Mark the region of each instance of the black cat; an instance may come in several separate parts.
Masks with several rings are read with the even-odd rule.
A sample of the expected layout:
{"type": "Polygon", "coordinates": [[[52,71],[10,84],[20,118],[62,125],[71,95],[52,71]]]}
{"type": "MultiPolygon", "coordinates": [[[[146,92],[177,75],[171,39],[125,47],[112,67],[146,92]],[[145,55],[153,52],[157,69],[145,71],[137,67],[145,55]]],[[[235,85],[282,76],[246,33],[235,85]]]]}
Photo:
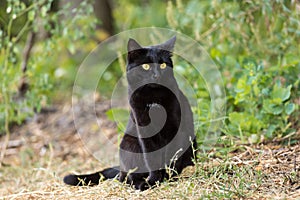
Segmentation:
{"type": "Polygon", "coordinates": [[[141,47],[134,39],[129,39],[128,44],[127,67],[127,73],[128,89],[130,109],[130,116],[125,133],[120,145],[120,166],[106,169],[102,171],[86,175],[69,175],[64,178],[64,183],[72,185],[89,185],[98,184],[100,179],[105,179],[118,178],[120,182],[125,182],[132,185],[137,189],[144,190],[164,180],[181,173],[186,166],[193,165],[194,149],[196,149],[196,143],[194,131],[193,118],[189,102],[179,88],[174,76],[173,69],[173,64],[171,58],[176,38],[175,36],[163,44],[147,47],[141,47]]]}

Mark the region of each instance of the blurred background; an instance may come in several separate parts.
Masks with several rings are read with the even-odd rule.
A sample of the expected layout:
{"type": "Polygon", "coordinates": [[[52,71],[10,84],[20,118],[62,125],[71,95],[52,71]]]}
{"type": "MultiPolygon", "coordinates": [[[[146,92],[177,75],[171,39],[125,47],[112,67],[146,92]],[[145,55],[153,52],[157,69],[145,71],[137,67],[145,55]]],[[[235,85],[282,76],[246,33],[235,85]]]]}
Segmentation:
{"type": "MultiPolygon", "coordinates": [[[[247,0],[243,1],[235,0],[228,1],[218,0],[207,1],[189,0],[156,1],[144,0],[140,1],[136,0],[77,0],[73,1],[61,0],[0,0],[0,135],[8,134],[13,126],[20,125],[35,114],[55,104],[63,104],[71,101],[72,88],[77,70],[84,58],[102,41],[113,35],[125,30],[142,27],[161,27],[173,29],[189,36],[199,42],[209,54],[221,71],[226,88],[227,102],[227,116],[224,121],[223,144],[231,144],[236,141],[247,143],[256,143],[277,138],[289,138],[296,135],[299,131],[299,113],[300,47],[300,2],[295,0],[247,0]]],[[[206,131],[210,112],[210,98],[202,79],[196,76],[191,67],[179,61],[177,68],[184,77],[194,83],[194,87],[199,105],[193,109],[198,121],[197,126],[199,131],[198,135],[206,131]]],[[[107,98],[115,82],[121,77],[124,59],[120,59],[104,74],[105,81],[101,83],[104,89],[99,94],[102,99],[107,98]]],[[[297,142],[297,138],[291,141],[297,142]]]]}

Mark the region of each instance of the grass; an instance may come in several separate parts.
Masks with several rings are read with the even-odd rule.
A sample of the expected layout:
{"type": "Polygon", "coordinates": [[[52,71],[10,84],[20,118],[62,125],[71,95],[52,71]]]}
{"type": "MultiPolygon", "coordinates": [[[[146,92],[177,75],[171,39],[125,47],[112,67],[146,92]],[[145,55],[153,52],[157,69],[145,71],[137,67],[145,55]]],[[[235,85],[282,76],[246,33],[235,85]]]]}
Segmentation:
{"type": "Polygon", "coordinates": [[[0,199],[79,199],[83,198],[88,199],[259,199],[267,199],[271,198],[290,199],[298,197],[300,194],[299,170],[300,152],[299,146],[280,149],[280,155],[278,149],[272,150],[267,147],[258,151],[257,149],[251,149],[235,155],[225,160],[218,158],[210,158],[205,162],[197,162],[195,166],[186,168],[177,181],[167,181],[163,183],[158,187],[143,192],[137,191],[124,184],[114,180],[105,181],[94,187],[72,187],[64,185],[62,181],[62,177],[70,168],[85,170],[85,173],[89,167],[89,171],[97,165],[97,161],[92,158],[84,158],[84,162],[80,162],[78,158],[68,161],[63,161],[59,158],[52,157],[50,152],[46,155],[40,161],[30,162],[25,167],[21,166],[6,166],[1,169],[1,179],[0,199]],[[288,167],[296,162],[296,168],[288,167]],[[278,162],[282,157],[287,158],[278,162]],[[247,159],[251,156],[252,160],[247,159]],[[277,151],[278,155],[274,157],[277,151]]]}

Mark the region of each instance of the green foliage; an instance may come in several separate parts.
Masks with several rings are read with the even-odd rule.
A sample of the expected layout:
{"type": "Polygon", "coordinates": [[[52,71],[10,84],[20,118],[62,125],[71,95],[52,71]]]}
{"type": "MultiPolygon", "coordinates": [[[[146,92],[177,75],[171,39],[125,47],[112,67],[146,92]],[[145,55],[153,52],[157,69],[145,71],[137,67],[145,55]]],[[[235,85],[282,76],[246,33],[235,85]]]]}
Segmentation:
{"type": "Polygon", "coordinates": [[[91,20],[92,7],[88,2],[84,2],[77,8],[72,9],[73,17],[69,18],[65,16],[66,10],[70,10],[71,4],[66,4],[62,10],[52,12],[51,8],[53,4],[53,0],[24,1],[20,0],[9,0],[0,2],[2,6],[0,10],[1,15],[0,46],[0,61],[1,65],[0,78],[0,133],[9,132],[9,125],[14,122],[19,124],[47,104],[52,96],[57,95],[57,88],[72,85],[76,68],[79,64],[85,53],[95,46],[87,42],[87,37],[94,33],[95,20],[91,20]],[[36,34],[37,39],[31,54],[27,63],[27,68],[26,73],[22,72],[21,65],[24,60],[23,56],[25,49],[26,37],[30,32],[36,34]],[[20,95],[18,87],[24,77],[30,87],[24,96],[20,95]],[[74,51],[80,46],[81,53],[74,51]],[[75,54],[77,54],[75,59],[69,56],[75,54]],[[64,85],[60,84],[64,79],[64,85]],[[83,27],[79,30],[78,26],[83,27]]]}
{"type": "MultiPolygon", "coordinates": [[[[216,63],[223,74],[227,97],[227,117],[223,132],[225,136],[231,139],[236,138],[240,139],[244,142],[258,142],[276,137],[282,137],[294,131],[300,127],[298,120],[300,116],[299,111],[300,57],[300,26],[299,5],[298,1],[270,0],[234,1],[215,0],[211,1],[179,0],[166,2],[152,1],[121,0],[115,2],[113,15],[115,19],[116,30],[121,30],[149,26],[170,27],[195,39],[201,43],[216,63]]],[[[0,2],[0,61],[1,65],[0,78],[0,133],[7,131],[10,123],[20,123],[29,116],[38,111],[52,99],[59,95],[59,89],[71,90],[77,69],[84,57],[96,46],[96,42],[90,39],[102,37],[100,33],[96,31],[95,26],[97,22],[94,16],[91,2],[83,1],[77,8],[73,8],[71,2],[64,5],[60,10],[53,12],[51,8],[54,0],[8,0],[0,2]],[[26,38],[29,32],[37,33],[39,37],[35,44],[28,62],[28,68],[25,74],[20,69],[26,38]],[[20,81],[25,75],[29,88],[24,97],[20,98],[18,91],[20,81]]],[[[211,114],[210,97],[204,82],[189,64],[175,57],[175,71],[192,83],[198,105],[193,107],[198,137],[200,144],[210,124],[211,114]]],[[[104,91],[100,91],[102,96],[112,91],[112,87],[122,72],[116,61],[105,75],[105,79],[100,83],[104,91]]],[[[121,115],[119,130],[123,130],[125,122],[124,112],[120,110],[107,112],[108,117],[121,115]]]]}
{"type": "Polygon", "coordinates": [[[243,139],[247,136],[250,140],[250,142],[259,142],[261,138],[253,135],[262,135],[269,139],[270,139],[281,134],[286,134],[296,130],[288,128],[292,125],[288,121],[289,117],[298,107],[291,99],[291,93],[292,85],[285,86],[278,80],[272,78],[277,77],[277,72],[269,72],[261,65],[257,65],[253,63],[244,65],[244,66],[238,79],[232,82],[235,87],[230,90],[228,94],[229,106],[229,119],[226,134],[238,135],[243,139]]]}
{"type": "Polygon", "coordinates": [[[22,54],[22,50],[18,43],[33,25],[32,22],[34,18],[33,15],[43,18],[43,13],[38,13],[38,8],[48,11],[50,7],[51,1],[37,1],[28,6],[24,2],[16,0],[18,1],[7,1],[6,10],[6,19],[2,19],[2,23],[6,22],[3,29],[0,31],[1,39],[1,54],[0,58],[1,62],[0,83],[1,83],[0,92],[0,132],[8,130],[9,123],[14,122],[19,123],[26,118],[28,114],[32,114],[35,107],[38,111],[41,107],[41,103],[47,93],[46,90],[52,86],[48,84],[48,75],[40,74],[35,75],[35,87],[27,93],[25,99],[21,99],[17,97],[18,85],[22,76],[22,72],[19,67],[21,62],[20,58],[22,54]],[[25,20],[20,29],[13,28],[20,24],[20,18],[25,18],[25,20]]]}
{"type": "Polygon", "coordinates": [[[269,62],[272,64],[288,60],[289,64],[299,62],[299,56],[294,57],[295,53],[300,51],[298,45],[300,34],[299,23],[299,13],[296,2],[279,0],[277,1],[268,0],[264,1],[255,0],[249,1],[226,1],[222,0],[218,1],[200,1],[192,0],[188,1],[183,5],[182,0],[177,0],[176,6],[169,2],[167,10],[167,19],[171,27],[193,37],[207,47],[208,47],[211,54],[219,63],[225,66],[237,64],[242,56],[251,57],[269,62]]]}
{"type": "MultiPolygon", "coordinates": [[[[193,0],[185,1],[177,0],[175,4],[169,1],[166,15],[168,22],[171,27],[196,39],[209,51],[210,55],[219,66],[223,74],[227,97],[227,108],[228,118],[225,123],[224,134],[232,138],[238,138],[245,142],[259,142],[265,139],[271,139],[275,137],[281,137],[295,131],[299,126],[299,99],[300,50],[299,45],[300,39],[300,15],[297,9],[298,3],[290,1],[274,1],[270,0],[262,1],[199,1],[193,0]]],[[[197,82],[197,77],[190,76],[190,80],[197,82]]],[[[201,108],[194,108],[195,112],[201,112],[201,108]]]]}
{"type": "Polygon", "coordinates": [[[173,56],[174,64],[175,76],[179,85],[179,86],[188,98],[189,99],[196,99],[196,102],[190,102],[191,105],[192,103],[197,104],[192,106],[192,108],[195,124],[194,122],[195,129],[197,132],[197,142],[202,144],[205,137],[208,131],[210,125],[210,121],[212,117],[211,110],[211,102],[210,95],[206,86],[205,80],[200,76],[198,71],[194,68],[187,61],[175,55],[173,56]],[[189,91],[185,84],[189,84],[193,91],[189,91]],[[182,78],[188,81],[187,83],[181,82],[182,78]],[[179,75],[182,77],[181,79],[177,76],[179,75]]]}
{"type": "Polygon", "coordinates": [[[107,116],[109,120],[114,121],[117,123],[118,131],[119,133],[123,134],[125,131],[129,116],[129,111],[127,109],[121,108],[112,108],[106,112],[106,116],[107,116]]]}
{"type": "Polygon", "coordinates": [[[133,28],[146,27],[150,27],[154,25],[158,27],[163,27],[167,26],[167,21],[165,17],[165,12],[166,2],[162,1],[148,1],[128,0],[122,0],[118,1],[114,1],[116,7],[113,14],[116,21],[116,28],[120,30],[125,30],[133,28]]]}

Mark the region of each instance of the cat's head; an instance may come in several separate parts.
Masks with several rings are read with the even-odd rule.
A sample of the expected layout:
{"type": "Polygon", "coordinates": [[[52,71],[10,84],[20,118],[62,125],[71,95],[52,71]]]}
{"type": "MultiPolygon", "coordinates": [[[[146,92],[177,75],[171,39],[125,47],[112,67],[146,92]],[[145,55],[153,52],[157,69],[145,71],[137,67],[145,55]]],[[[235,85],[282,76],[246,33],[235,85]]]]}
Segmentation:
{"type": "Polygon", "coordinates": [[[142,83],[147,84],[151,83],[164,84],[174,81],[173,68],[173,64],[171,58],[176,39],[176,36],[163,43],[158,45],[143,47],[136,41],[133,39],[129,39],[127,49],[128,47],[127,64],[127,77],[129,84],[134,84],[142,83]]]}

